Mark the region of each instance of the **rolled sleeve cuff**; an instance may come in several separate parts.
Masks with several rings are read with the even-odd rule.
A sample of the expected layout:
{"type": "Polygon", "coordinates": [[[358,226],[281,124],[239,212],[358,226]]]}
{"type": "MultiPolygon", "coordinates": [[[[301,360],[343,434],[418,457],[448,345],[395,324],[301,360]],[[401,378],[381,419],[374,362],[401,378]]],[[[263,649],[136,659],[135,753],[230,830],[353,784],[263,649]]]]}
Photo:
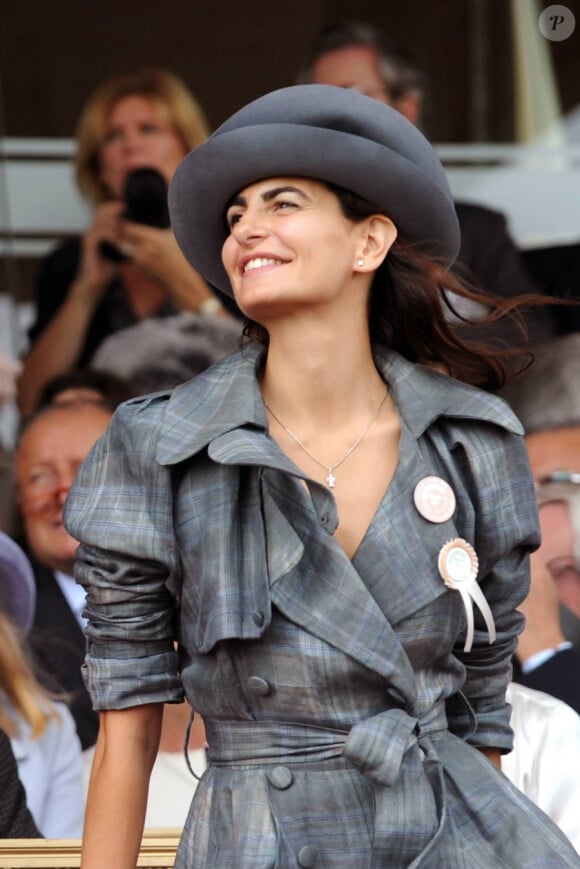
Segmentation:
{"type": "Polygon", "coordinates": [[[500,750],[502,754],[510,752],[513,748],[513,731],[510,725],[511,706],[507,705],[501,710],[476,715],[477,724],[475,732],[466,740],[472,745],[479,748],[494,748],[500,750]]]}
{"type": "Polygon", "coordinates": [[[474,747],[499,749],[503,753],[509,753],[513,748],[513,731],[510,725],[511,709],[510,705],[506,703],[498,709],[483,711],[476,711],[461,691],[447,700],[447,717],[450,731],[474,747]]]}
{"type": "Polygon", "coordinates": [[[101,659],[89,653],[81,670],[95,710],[100,711],[125,708],[153,703],[182,702],[184,695],[181,679],[177,671],[177,659],[175,653],[169,652],[143,658],[123,659],[101,659]]]}

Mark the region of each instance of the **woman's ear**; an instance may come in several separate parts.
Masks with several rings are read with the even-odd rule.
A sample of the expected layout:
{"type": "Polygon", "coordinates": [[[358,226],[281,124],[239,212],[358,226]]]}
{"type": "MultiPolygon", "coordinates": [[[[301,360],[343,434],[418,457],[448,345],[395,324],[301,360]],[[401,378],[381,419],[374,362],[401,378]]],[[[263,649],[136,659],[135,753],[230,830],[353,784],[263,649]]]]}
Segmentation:
{"type": "Polygon", "coordinates": [[[391,219],[381,214],[375,214],[368,217],[361,226],[362,234],[357,258],[355,262],[355,270],[361,272],[375,271],[384,260],[397,237],[397,230],[391,219]]]}

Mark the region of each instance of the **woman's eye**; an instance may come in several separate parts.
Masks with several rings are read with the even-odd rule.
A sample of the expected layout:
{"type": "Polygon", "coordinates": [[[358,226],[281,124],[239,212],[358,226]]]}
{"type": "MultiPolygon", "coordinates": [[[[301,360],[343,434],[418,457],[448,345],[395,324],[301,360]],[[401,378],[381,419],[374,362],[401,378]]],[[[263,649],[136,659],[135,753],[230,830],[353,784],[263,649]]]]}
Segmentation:
{"type": "Polygon", "coordinates": [[[296,207],[296,203],[289,200],[279,200],[274,203],[274,210],[285,210],[296,207]]]}
{"type": "Polygon", "coordinates": [[[235,212],[227,215],[227,223],[230,230],[238,223],[242,216],[242,212],[235,212]]]}

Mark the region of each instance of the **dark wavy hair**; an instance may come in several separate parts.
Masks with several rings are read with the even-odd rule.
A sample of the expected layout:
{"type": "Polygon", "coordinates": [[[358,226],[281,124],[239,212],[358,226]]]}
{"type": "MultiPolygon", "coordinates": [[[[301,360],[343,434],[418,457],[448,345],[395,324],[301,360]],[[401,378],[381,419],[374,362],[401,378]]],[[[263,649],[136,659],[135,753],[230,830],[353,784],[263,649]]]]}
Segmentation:
{"type": "MultiPolygon", "coordinates": [[[[397,238],[384,261],[375,274],[369,295],[368,320],[371,344],[389,346],[410,361],[441,368],[452,377],[475,386],[493,390],[501,388],[510,379],[527,368],[532,362],[532,354],[524,349],[494,347],[459,335],[455,326],[446,315],[453,314],[455,319],[466,325],[471,323],[454,308],[449,293],[483,305],[489,310],[487,317],[476,326],[491,324],[504,317],[512,317],[525,338],[526,331],[520,313],[521,308],[545,304],[546,298],[532,294],[505,299],[486,294],[469,285],[438,260],[421,252],[418,246],[397,238]]],[[[358,195],[332,184],[325,184],[337,197],[344,215],[355,223],[381,210],[358,195]]],[[[244,333],[245,338],[267,345],[269,340],[267,330],[255,321],[245,320],[244,333]]]]}

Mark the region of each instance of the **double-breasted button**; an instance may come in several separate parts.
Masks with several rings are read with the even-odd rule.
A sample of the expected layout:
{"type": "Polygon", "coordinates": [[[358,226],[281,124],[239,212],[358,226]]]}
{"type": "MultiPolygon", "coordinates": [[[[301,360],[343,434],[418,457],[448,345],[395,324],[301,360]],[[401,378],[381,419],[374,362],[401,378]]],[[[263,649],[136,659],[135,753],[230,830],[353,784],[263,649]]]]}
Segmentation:
{"type": "Polygon", "coordinates": [[[338,525],[337,518],[332,512],[327,512],[325,511],[319,514],[319,520],[320,524],[329,535],[333,535],[338,525]]]}
{"type": "Polygon", "coordinates": [[[289,768],[284,766],[277,766],[270,770],[267,775],[272,786],[280,790],[286,790],[293,782],[294,776],[289,768]]]}
{"type": "Polygon", "coordinates": [[[258,676],[251,676],[248,680],[248,687],[251,692],[257,695],[264,696],[268,695],[271,690],[270,684],[264,679],[258,676]]]}
{"type": "Polygon", "coordinates": [[[264,626],[265,618],[264,614],[260,611],[254,612],[252,617],[254,622],[256,626],[260,627],[264,626]]]}
{"type": "Polygon", "coordinates": [[[316,866],[318,853],[316,846],[308,845],[301,848],[297,855],[298,865],[304,869],[311,869],[316,866]]]}

